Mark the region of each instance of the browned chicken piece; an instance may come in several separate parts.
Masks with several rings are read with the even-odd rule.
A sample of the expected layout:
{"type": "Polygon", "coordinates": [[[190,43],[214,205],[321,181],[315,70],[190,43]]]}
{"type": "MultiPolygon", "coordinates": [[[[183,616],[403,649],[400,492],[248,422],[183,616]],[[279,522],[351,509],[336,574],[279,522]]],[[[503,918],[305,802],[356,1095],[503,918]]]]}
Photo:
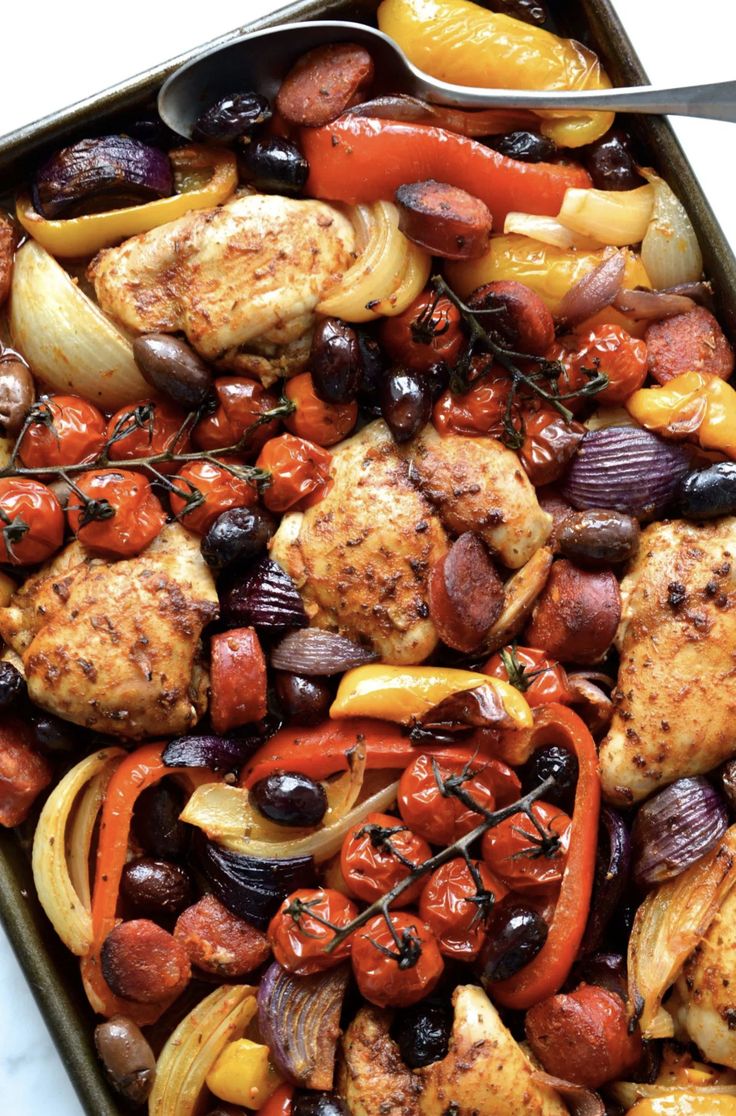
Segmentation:
{"type": "MultiPolygon", "coordinates": [[[[677,984],[676,1021],[686,1032],[682,1039],[695,1042],[704,1056],[710,1061],[736,1070],[736,890],[731,889],[704,938],[686,963],[677,984]]],[[[668,1009],[672,1011],[672,1002],[668,1002],[668,1009]]]]}
{"type": "Polygon", "coordinates": [[[440,436],[430,424],[403,450],[422,493],[437,510],[447,529],[456,536],[468,530],[477,533],[508,568],[517,569],[524,565],[547,540],[552,526],[551,516],[540,508],[535,491],[519,461],[518,456],[498,441],[487,437],[470,438],[452,434],[440,436]]]}
{"type": "Polygon", "coordinates": [[[272,556],[295,578],[312,625],[342,632],[376,650],[385,662],[406,666],[424,661],[433,651],[439,639],[428,609],[428,581],[431,565],[446,554],[449,544],[445,526],[454,534],[473,529],[482,535],[506,565],[520,567],[545,542],[552,520],[541,508],[516,456],[492,439],[439,438],[427,429],[409,446],[397,446],[383,420],[369,425],[334,451],[331,469],[333,486],[324,498],[306,512],[285,516],[272,542],[272,556]],[[492,524],[482,519],[492,509],[492,524]]]}
{"type": "Polygon", "coordinates": [[[459,986],[453,994],[454,1018],[448,1053],[443,1059],[412,1072],[401,1060],[399,1049],[389,1033],[391,1014],[371,1007],[363,1008],[346,1030],[343,1042],[343,1058],[339,1068],[338,1085],[353,1116],[448,1116],[534,1116],[566,1116],[568,1109],[555,1091],[534,1081],[532,1064],[505,1026],[484,991],[476,986],[459,986]]]}
{"type": "Polygon", "coordinates": [[[354,235],[351,223],[341,212],[324,202],[248,194],[214,209],[195,211],[98,254],[88,269],[101,308],[135,333],[183,331],[194,348],[205,358],[231,371],[260,375],[267,380],[302,369],[307,360],[315,307],[353,261],[354,235]]]}
{"type": "Polygon", "coordinates": [[[200,661],[200,638],[203,627],[217,615],[218,599],[212,575],[201,556],[198,539],[178,524],[169,524],[146,550],[135,558],[115,562],[93,557],[78,543],[72,543],[46,567],[28,579],[6,608],[0,609],[0,634],[22,659],[30,697],[37,705],[67,720],[95,730],[131,739],[184,732],[193,727],[207,708],[208,676],[200,661]]]}
{"type": "Polygon", "coordinates": [[[635,803],[676,778],[706,773],[735,753],[734,726],[736,722],[736,518],[730,517],[703,524],[676,521],[653,524],[643,532],[638,555],[621,585],[622,616],[616,640],[621,656],[613,720],[600,752],[603,791],[609,801],[624,805],[635,803]]]}

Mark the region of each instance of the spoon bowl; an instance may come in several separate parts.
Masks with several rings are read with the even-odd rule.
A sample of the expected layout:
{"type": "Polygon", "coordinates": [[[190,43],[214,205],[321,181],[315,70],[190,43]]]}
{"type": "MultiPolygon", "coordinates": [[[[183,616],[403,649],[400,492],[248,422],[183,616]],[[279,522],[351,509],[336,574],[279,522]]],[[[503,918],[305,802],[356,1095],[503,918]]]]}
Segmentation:
{"type": "Polygon", "coordinates": [[[194,123],[202,111],[224,96],[237,91],[256,91],[272,100],[284,76],[299,57],[318,46],[350,41],[364,46],[373,57],[376,78],[372,95],[401,92],[438,104],[466,108],[590,109],[681,115],[736,121],[736,81],[663,89],[648,86],[577,92],[491,89],[456,85],[435,79],[415,67],[392,39],[369,25],[345,21],[325,20],[285,24],[245,35],[202,54],[177,69],[162,86],[158,100],[159,113],[164,122],[177,133],[190,139],[194,123]]]}

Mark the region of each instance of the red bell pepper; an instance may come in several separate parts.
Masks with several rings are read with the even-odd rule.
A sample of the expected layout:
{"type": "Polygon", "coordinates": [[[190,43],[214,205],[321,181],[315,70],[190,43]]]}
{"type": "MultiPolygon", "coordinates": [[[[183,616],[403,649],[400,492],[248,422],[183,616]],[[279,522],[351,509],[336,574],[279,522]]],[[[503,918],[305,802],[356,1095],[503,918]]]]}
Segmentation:
{"type": "Polygon", "coordinates": [[[523,1011],[558,991],[566,979],[576,957],[587,922],[594,875],[600,803],[600,782],[595,742],[581,718],[566,706],[554,703],[539,708],[532,733],[535,749],[552,743],[570,751],[577,757],[579,768],[567,862],[546,942],[534,959],[511,978],[493,984],[493,1000],[505,1007],[523,1011]]]}
{"type": "Polygon", "coordinates": [[[288,1084],[281,1084],[259,1110],[260,1116],[292,1116],[293,1106],[294,1087],[288,1084]]]}
{"type": "Polygon", "coordinates": [[[483,201],[491,211],[495,228],[501,232],[506,214],[513,210],[535,214],[558,215],[567,187],[591,187],[591,180],[585,169],[578,165],[521,162],[507,157],[476,141],[434,126],[348,116],[322,127],[304,129],[300,132],[302,149],[311,167],[305,191],[308,196],[354,204],[392,199],[397,188],[404,184],[433,179],[461,188],[483,201]]]}
{"type": "Polygon", "coordinates": [[[520,784],[516,775],[506,764],[485,754],[476,746],[475,735],[456,746],[417,746],[395,724],[367,718],[347,718],[339,721],[330,720],[309,728],[286,728],[278,732],[253,756],[241,775],[241,785],[247,787],[278,770],[302,773],[318,781],[340,771],[348,770],[348,753],[362,742],[366,747],[366,769],[405,769],[419,754],[428,753],[441,760],[464,763],[475,760],[494,771],[494,794],[501,804],[513,801],[518,795],[520,784]]]}
{"type": "Polygon", "coordinates": [[[224,733],[235,727],[262,719],[267,714],[267,676],[265,659],[256,631],[252,628],[231,629],[215,636],[211,639],[211,689],[210,714],[213,727],[217,733],[224,733]]]}

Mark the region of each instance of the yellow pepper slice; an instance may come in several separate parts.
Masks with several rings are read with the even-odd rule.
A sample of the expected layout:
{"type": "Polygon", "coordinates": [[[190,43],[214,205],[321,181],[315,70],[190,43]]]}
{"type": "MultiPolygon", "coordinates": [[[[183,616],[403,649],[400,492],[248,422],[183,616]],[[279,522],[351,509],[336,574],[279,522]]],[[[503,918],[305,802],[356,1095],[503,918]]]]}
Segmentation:
{"type": "Polygon", "coordinates": [[[330,718],[364,717],[375,718],[406,724],[424,715],[446,698],[462,691],[475,689],[482,685],[491,685],[516,729],[530,728],[533,722],[531,711],[523,695],[507,682],[479,673],[457,669],[425,666],[409,667],[396,667],[377,664],[356,668],[347,672],[340,682],[335,700],[330,709],[330,718]]]}
{"type": "Polygon", "coordinates": [[[704,1095],[681,1093],[674,1093],[654,1098],[642,1099],[629,1110],[628,1116],[736,1116],[736,1097],[725,1094],[704,1095]]]}
{"type": "Polygon", "coordinates": [[[694,433],[700,446],[705,449],[717,450],[732,458],[736,458],[736,392],[729,384],[715,376],[696,372],[685,372],[659,387],[641,389],[633,394],[625,404],[629,412],[644,428],[666,436],[675,436],[694,433]]]}
{"type": "Polygon", "coordinates": [[[29,193],[20,194],[16,203],[16,215],[23,228],[52,255],[67,258],[87,256],[136,234],[148,231],[173,220],[192,210],[211,207],[225,201],[233,192],[238,182],[236,156],[226,149],[202,145],[190,145],[170,152],[175,178],[182,192],[144,204],[89,214],[67,219],[47,220],[34,209],[29,193]]]}
{"type": "MultiPolygon", "coordinates": [[[[595,90],[610,88],[610,82],[596,55],[582,44],[505,15],[490,11],[468,0],[383,0],[378,10],[379,28],[397,42],[412,63],[435,78],[460,85],[516,89],[595,90]]],[[[574,147],[590,143],[601,136],[613,123],[613,112],[544,110],[537,113],[543,120],[542,131],[560,145],[574,147]]]]}
{"type": "Polygon", "coordinates": [[[206,1078],[207,1088],[221,1100],[256,1110],[260,1108],[281,1082],[280,1076],[270,1063],[268,1047],[244,1038],[229,1043],[222,1051],[206,1078]]]}

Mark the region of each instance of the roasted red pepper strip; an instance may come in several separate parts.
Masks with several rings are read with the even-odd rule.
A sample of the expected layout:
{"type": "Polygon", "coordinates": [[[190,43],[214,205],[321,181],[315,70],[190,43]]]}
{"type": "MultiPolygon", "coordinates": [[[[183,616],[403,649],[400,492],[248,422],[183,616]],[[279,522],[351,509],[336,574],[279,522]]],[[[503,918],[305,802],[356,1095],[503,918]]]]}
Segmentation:
{"type": "Polygon", "coordinates": [[[392,199],[397,188],[403,184],[433,179],[461,188],[484,202],[491,211],[495,229],[501,231],[506,214],[513,210],[536,214],[557,215],[568,187],[586,188],[591,185],[590,177],[581,166],[543,163],[527,163],[511,159],[476,141],[434,126],[348,116],[322,127],[301,130],[302,150],[311,167],[305,191],[308,196],[355,204],[392,199]]]}
{"type": "Polygon", "coordinates": [[[501,1005],[518,1010],[525,1010],[559,990],[572,967],[586,926],[593,883],[600,803],[600,784],[596,745],[584,723],[571,709],[553,702],[539,709],[533,731],[534,748],[555,744],[571,751],[578,759],[579,770],[567,864],[546,943],[534,959],[510,979],[493,984],[492,998],[501,1005]]]}
{"type": "Polygon", "coordinates": [[[281,1084],[259,1110],[260,1116],[292,1116],[293,1106],[294,1087],[287,1084],[281,1084]]]}
{"type": "Polygon", "coordinates": [[[276,733],[253,757],[241,776],[241,785],[248,787],[277,770],[300,772],[318,781],[348,768],[348,754],[360,741],[366,745],[366,769],[391,769],[402,770],[419,755],[426,751],[440,760],[467,762],[476,760],[487,768],[493,765],[496,798],[503,804],[514,800],[520,789],[519,779],[506,764],[485,754],[475,746],[475,737],[463,740],[462,745],[429,747],[417,746],[394,724],[366,718],[348,718],[340,721],[329,720],[310,728],[287,728],[276,733]]]}
{"type": "MultiPolygon", "coordinates": [[[[92,906],[93,942],[89,953],[82,961],[82,974],[88,997],[94,1009],[107,1017],[119,1013],[126,1014],[141,1026],[156,1021],[168,1005],[169,1001],[151,1005],[133,1003],[115,996],[103,978],[100,966],[100,950],[107,936],[115,926],[121,876],[126,862],[130,829],[134,806],[141,792],[168,775],[183,773],[193,782],[202,780],[192,769],[167,767],[162,762],[163,742],[151,742],[135,750],[123,759],[110,780],[101,815],[92,906]]],[[[203,781],[212,781],[217,777],[208,772],[203,781]]]]}

